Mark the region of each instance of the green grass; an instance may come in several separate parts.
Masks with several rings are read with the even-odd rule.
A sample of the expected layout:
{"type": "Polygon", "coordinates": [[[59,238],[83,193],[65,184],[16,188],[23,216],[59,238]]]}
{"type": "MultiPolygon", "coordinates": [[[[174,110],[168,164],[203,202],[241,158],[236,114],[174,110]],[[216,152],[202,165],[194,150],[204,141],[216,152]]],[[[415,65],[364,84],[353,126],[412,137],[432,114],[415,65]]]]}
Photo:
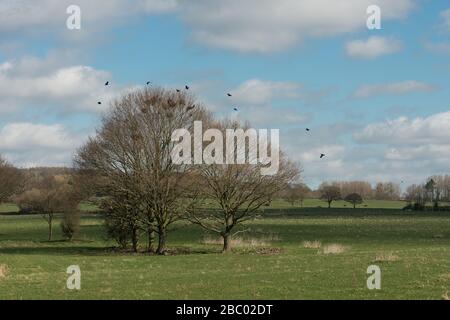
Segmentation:
{"type": "Polygon", "coordinates": [[[307,215],[301,211],[257,219],[249,224],[251,231],[246,237],[260,240],[263,248],[280,248],[281,254],[261,254],[254,248],[240,248],[231,254],[220,254],[220,245],[201,243],[205,233],[197,227],[179,223],[169,235],[169,247],[186,253],[169,256],[150,256],[116,252],[110,248],[115,244],[105,240],[101,218],[91,215],[83,216],[81,232],[73,243],[62,241],[58,222],[54,226],[56,242],[46,242],[46,223],[40,216],[0,216],[0,265],[8,266],[6,277],[0,278],[0,299],[262,299],[439,299],[443,293],[450,290],[450,214],[408,214],[395,210],[376,211],[379,214],[369,214],[370,210],[339,210],[334,215],[327,209],[311,209],[307,215]],[[74,292],[66,289],[66,268],[70,265],[80,265],[82,273],[82,289],[74,292]],[[343,253],[326,255],[315,249],[303,248],[303,241],[319,240],[324,245],[334,243],[343,245],[346,249],[343,253]],[[366,268],[372,264],[380,265],[382,272],[382,290],[368,290],[366,286],[366,268]],[[397,261],[373,262],[378,253],[397,256],[397,261]]]}

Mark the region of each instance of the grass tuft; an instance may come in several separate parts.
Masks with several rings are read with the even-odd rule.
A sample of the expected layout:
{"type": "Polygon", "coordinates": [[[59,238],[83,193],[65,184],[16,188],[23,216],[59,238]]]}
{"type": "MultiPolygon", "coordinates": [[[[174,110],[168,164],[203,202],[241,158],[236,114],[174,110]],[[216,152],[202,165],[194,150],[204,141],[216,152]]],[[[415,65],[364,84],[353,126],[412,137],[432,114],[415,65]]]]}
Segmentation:
{"type": "Polygon", "coordinates": [[[392,262],[399,261],[400,259],[398,256],[393,254],[393,252],[387,252],[389,253],[384,252],[380,252],[379,254],[378,252],[373,262],[392,262]]]}
{"type": "Polygon", "coordinates": [[[320,249],[322,244],[321,243],[320,241],[316,240],[312,241],[305,241],[303,242],[303,246],[304,248],[313,249],[320,249]]]}
{"type": "Polygon", "coordinates": [[[342,253],[346,251],[346,247],[343,246],[343,245],[335,243],[336,244],[332,244],[324,245],[321,252],[320,250],[319,253],[328,254],[338,254],[342,253]]]}
{"type": "Polygon", "coordinates": [[[0,280],[6,278],[6,277],[8,273],[8,266],[4,264],[0,264],[0,280]]]}

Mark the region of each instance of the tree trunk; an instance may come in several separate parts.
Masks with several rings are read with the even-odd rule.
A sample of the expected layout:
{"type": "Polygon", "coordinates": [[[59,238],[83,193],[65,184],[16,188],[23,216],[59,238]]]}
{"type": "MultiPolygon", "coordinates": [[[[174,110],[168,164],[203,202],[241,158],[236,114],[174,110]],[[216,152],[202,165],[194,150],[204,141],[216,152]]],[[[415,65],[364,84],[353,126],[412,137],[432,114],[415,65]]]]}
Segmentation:
{"type": "Polygon", "coordinates": [[[134,228],[132,230],[132,244],[133,250],[136,254],[138,251],[138,241],[137,230],[138,229],[134,228]]]}
{"type": "Polygon", "coordinates": [[[328,208],[331,208],[331,202],[333,201],[328,201],[328,208]]]}
{"type": "Polygon", "coordinates": [[[158,236],[159,234],[157,253],[159,255],[163,255],[165,251],[166,243],[166,236],[167,234],[165,229],[163,228],[158,228],[158,236]]]}
{"type": "Polygon", "coordinates": [[[154,245],[155,235],[155,231],[153,229],[149,229],[147,233],[148,237],[148,241],[147,252],[149,253],[153,253],[155,252],[154,245]]]}
{"type": "Polygon", "coordinates": [[[226,233],[222,235],[223,239],[223,248],[222,252],[224,253],[232,251],[231,250],[231,235],[230,233],[226,233]]]}
{"type": "Polygon", "coordinates": [[[51,215],[49,215],[48,222],[48,241],[52,241],[52,233],[53,235],[52,228],[52,224],[53,216],[51,215]]]}
{"type": "Polygon", "coordinates": [[[356,203],[353,203],[354,210],[356,207],[356,203]]]}

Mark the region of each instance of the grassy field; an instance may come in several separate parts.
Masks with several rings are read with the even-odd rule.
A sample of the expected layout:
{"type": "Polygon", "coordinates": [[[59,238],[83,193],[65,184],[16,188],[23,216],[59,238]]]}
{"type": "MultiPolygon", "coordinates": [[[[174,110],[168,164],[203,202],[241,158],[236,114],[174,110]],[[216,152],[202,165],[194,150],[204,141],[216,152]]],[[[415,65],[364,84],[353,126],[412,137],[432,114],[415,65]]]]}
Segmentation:
{"type": "Polygon", "coordinates": [[[332,209],[311,208],[306,210],[280,210],[278,215],[269,214],[250,223],[250,233],[236,243],[236,250],[230,254],[220,254],[220,244],[197,227],[179,223],[170,234],[168,244],[174,255],[156,256],[118,252],[112,249],[114,243],[105,240],[101,217],[89,215],[83,216],[81,232],[74,242],[61,241],[59,224],[55,223],[55,242],[46,242],[46,223],[40,216],[0,215],[0,299],[268,299],[440,299],[445,292],[450,290],[450,213],[407,214],[400,210],[332,209]],[[66,268],[70,265],[79,265],[82,273],[82,288],[79,292],[66,289],[66,268]],[[380,266],[382,273],[382,290],[367,290],[366,285],[366,268],[372,264],[380,266]],[[313,243],[305,245],[305,241],[317,241],[321,244],[313,243]]]}

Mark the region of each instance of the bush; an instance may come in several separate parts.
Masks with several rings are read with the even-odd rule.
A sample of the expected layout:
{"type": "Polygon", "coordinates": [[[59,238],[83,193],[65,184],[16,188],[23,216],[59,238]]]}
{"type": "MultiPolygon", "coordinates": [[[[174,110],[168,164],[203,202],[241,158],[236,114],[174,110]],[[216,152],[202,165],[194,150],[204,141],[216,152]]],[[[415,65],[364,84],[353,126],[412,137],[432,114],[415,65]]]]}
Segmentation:
{"type": "Polygon", "coordinates": [[[63,236],[68,240],[71,241],[76,233],[79,231],[80,221],[80,214],[77,212],[72,212],[64,214],[63,219],[61,222],[61,228],[63,236]]]}

